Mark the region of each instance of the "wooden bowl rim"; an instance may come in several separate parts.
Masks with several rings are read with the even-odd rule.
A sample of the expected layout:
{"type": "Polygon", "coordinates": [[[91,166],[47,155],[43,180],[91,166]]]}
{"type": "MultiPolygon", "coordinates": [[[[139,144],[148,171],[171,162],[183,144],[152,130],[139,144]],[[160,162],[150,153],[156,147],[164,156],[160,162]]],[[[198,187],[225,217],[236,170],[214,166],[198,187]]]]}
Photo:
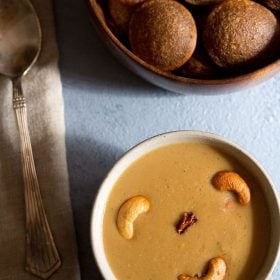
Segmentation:
{"type": "Polygon", "coordinates": [[[162,71],[151,65],[147,63],[141,59],[133,53],[116,37],[102,17],[98,11],[98,9],[101,9],[100,5],[97,2],[97,0],[86,0],[88,8],[90,12],[92,19],[97,19],[97,21],[95,20],[105,33],[111,40],[115,45],[115,46],[123,52],[131,59],[139,65],[152,72],[165,78],[182,83],[186,84],[199,85],[219,85],[234,84],[240,82],[244,82],[268,76],[270,74],[275,75],[280,69],[280,58],[273,62],[265,66],[251,72],[233,77],[222,79],[200,79],[190,78],[179,76],[169,72],[162,71]]]}

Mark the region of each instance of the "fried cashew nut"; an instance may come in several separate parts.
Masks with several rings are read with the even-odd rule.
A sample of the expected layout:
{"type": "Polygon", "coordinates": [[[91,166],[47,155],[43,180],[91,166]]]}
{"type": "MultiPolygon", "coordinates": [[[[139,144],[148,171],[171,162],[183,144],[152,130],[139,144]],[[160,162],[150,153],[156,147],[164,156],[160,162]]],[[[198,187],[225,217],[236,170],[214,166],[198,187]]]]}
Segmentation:
{"type": "Polygon", "coordinates": [[[140,214],[144,213],[149,211],[150,207],[150,202],[146,197],[139,195],[131,198],[124,202],[121,206],[118,213],[117,218],[117,227],[119,232],[124,238],[128,239],[132,239],[134,232],[134,226],[133,224],[134,222],[140,214]]]}
{"type": "Polygon", "coordinates": [[[245,205],[249,203],[250,201],[251,196],[250,194],[250,190],[247,184],[243,178],[242,178],[236,173],[232,171],[220,171],[213,176],[212,183],[215,188],[221,191],[231,191],[235,192],[238,196],[238,201],[239,199],[240,204],[245,205]]]}
{"type": "Polygon", "coordinates": [[[180,280],[221,280],[225,279],[226,273],[226,264],[223,258],[219,257],[216,257],[210,260],[207,274],[201,277],[196,276],[192,277],[187,275],[188,274],[183,274],[179,275],[177,279],[180,280]]]}

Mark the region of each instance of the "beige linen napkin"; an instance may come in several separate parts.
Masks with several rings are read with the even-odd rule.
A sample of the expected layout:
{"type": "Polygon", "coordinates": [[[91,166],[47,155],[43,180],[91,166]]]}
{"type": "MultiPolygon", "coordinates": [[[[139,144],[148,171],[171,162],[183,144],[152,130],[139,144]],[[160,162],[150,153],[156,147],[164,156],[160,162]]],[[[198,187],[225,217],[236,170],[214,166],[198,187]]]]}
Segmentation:
{"type": "MultiPolygon", "coordinates": [[[[65,138],[64,115],[61,83],[57,65],[58,54],[55,39],[53,9],[51,0],[33,0],[34,6],[39,16],[43,31],[43,49],[38,62],[23,80],[23,88],[27,101],[29,127],[39,182],[47,216],[59,251],[64,265],[52,276],[52,280],[80,280],[74,231],[70,201],[65,149],[65,138]]],[[[37,278],[24,271],[25,259],[25,215],[24,198],[19,136],[14,112],[12,108],[12,91],[11,82],[4,77],[0,77],[0,279],[31,280],[37,278]]]]}

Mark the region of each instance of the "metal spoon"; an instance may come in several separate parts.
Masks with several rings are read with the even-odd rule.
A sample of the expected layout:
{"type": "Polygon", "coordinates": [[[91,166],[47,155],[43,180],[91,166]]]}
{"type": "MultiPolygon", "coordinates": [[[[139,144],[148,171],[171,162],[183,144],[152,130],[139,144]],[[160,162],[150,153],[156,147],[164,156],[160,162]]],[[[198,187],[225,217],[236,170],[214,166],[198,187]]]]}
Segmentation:
{"type": "Polygon", "coordinates": [[[8,77],[12,80],[13,88],[13,105],[16,115],[19,130],[21,145],[23,172],[23,176],[25,191],[26,225],[26,270],[44,279],[49,277],[61,266],[61,262],[50,228],[48,223],[43,205],[36,173],[28,127],[26,105],[21,86],[21,79],[30,69],[36,61],[41,50],[42,35],[39,21],[35,11],[29,0],[0,0],[0,73],[8,77]]]}

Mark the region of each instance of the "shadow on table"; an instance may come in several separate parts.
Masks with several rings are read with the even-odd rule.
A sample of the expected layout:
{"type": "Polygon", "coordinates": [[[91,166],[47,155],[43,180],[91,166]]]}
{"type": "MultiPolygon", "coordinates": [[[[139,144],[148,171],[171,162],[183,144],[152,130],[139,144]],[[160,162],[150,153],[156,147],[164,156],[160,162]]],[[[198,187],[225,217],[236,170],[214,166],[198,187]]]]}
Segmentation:
{"type": "Polygon", "coordinates": [[[55,2],[56,7],[57,33],[60,55],[60,66],[62,74],[64,86],[94,88],[95,92],[104,91],[104,87],[110,94],[110,88],[112,93],[135,95],[139,96],[164,95],[176,96],[176,94],[158,88],[150,84],[133,74],[116,60],[102,43],[98,37],[90,22],[85,0],[80,1],[74,0],[61,0],[55,2]]]}
{"type": "MultiPolygon", "coordinates": [[[[54,1],[56,14],[57,37],[59,46],[60,56],[59,64],[61,71],[64,90],[70,88],[74,93],[76,88],[79,94],[86,92],[102,93],[106,91],[106,94],[119,94],[144,97],[159,96],[176,96],[172,93],[169,93],[153,86],[143,80],[130,72],[114,59],[114,58],[100,41],[91,25],[88,12],[86,8],[85,0],[61,0],[59,1],[54,1]]],[[[97,280],[102,278],[94,262],[91,249],[89,235],[89,223],[93,199],[102,180],[115,161],[122,153],[122,151],[102,143],[97,143],[92,139],[79,139],[71,135],[67,135],[67,156],[70,185],[70,189],[73,212],[78,245],[82,280],[92,279],[97,280]]]]}
{"type": "Polygon", "coordinates": [[[71,137],[68,137],[67,148],[67,154],[69,177],[71,183],[70,192],[74,216],[78,245],[82,279],[96,279],[94,280],[102,279],[93,257],[90,243],[89,228],[89,224],[93,200],[102,181],[106,174],[115,162],[122,152],[114,147],[95,142],[93,139],[75,139],[71,137]]]}

